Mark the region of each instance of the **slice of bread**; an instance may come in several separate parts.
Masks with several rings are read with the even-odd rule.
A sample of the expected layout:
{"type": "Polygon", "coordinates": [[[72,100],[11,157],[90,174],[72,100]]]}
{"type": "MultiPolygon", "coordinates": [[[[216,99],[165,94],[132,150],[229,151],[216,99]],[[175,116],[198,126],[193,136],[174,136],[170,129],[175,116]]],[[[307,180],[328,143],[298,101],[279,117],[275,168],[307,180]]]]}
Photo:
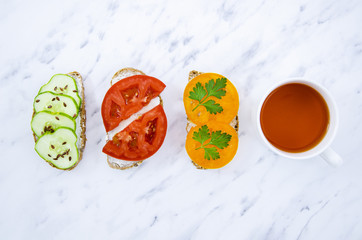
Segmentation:
{"type": "Polygon", "coordinates": [[[80,158],[78,162],[73,168],[79,163],[82,158],[86,142],[86,133],[85,135],[86,129],[86,117],[85,102],[84,85],[82,76],[77,72],[75,71],[67,74],[75,79],[77,84],[78,89],[78,93],[82,100],[81,108],[80,111],[79,115],[76,120],[77,129],[76,131],[78,139],[77,143],[78,151],[79,149],[80,158]]]}
{"type": "MultiPolygon", "coordinates": [[[[238,115],[236,115],[234,119],[230,122],[230,126],[232,126],[238,134],[239,124],[238,115]]],[[[203,72],[195,71],[197,70],[193,70],[189,72],[188,81],[190,81],[194,78],[202,74],[203,74],[203,72]]],[[[187,122],[186,129],[187,133],[189,132],[192,127],[196,126],[196,124],[195,124],[188,119],[190,118],[187,118],[187,122]]],[[[195,166],[198,169],[204,169],[205,171],[205,168],[201,167],[191,160],[191,161],[195,166]]]]}
{"type": "MultiPolygon", "coordinates": [[[[138,166],[144,161],[128,161],[115,158],[111,157],[107,155],[107,162],[110,167],[116,169],[123,170],[138,166]]],[[[127,77],[129,77],[135,75],[145,75],[142,71],[132,68],[123,68],[114,74],[111,81],[111,86],[117,82],[127,77]]],[[[107,141],[109,138],[109,134],[107,131],[107,141]]]]}
{"type": "MultiPolygon", "coordinates": [[[[75,71],[68,73],[67,75],[72,77],[75,81],[77,85],[78,91],[78,93],[82,101],[80,109],[80,111],[77,118],[75,119],[76,123],[76,134],[78,139],[77,140],[77,147],[79,151],[79,161],[74,165],[70,168],[66,169],[60,169],[61,170],[71,170],[75,168],[79,163],[82,159],[83,153],[85,147],[86,141],[86,116],[85,103],[84,86],[83,79],[80,73],[79,73],[75,71]]],[[[37,137],[34,132],[33,135],[35,143],[37,141],[37,137]]],[[[59,169],[55,166],[52,163],[48,162],[48,164],[55,168],[59,169]]],[[[32,118],[34,117],[35,113],[34,109],[33,112],[32,118]]]]}

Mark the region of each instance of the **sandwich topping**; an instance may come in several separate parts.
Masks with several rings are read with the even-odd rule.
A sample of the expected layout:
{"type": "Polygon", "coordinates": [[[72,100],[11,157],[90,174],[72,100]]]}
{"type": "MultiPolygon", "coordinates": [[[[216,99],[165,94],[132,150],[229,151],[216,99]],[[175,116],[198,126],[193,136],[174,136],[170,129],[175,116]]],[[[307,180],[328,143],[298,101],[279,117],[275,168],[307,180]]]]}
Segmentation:
{"type": "Polygon", "coordinates": [[[135,75],[121,80],[114,84],[107,92],[104,98],[102,105],[102,114],[103,122],[107,132],[108,132],[115,128],[119,125],[121,121],[126,119],[143,108],[145,106],[154,98],[156,98],[162,92],[165,87],[164,83],[157,79],[149,76],[143,75],[135,75]]]}
{"type": "Polygon", "coordinates": [[[230,123],[237,114],[239,105],[239,99],[237,91],[233,84],[228,79],[221,75],[213,73],[204,73],[191,80],[187,85],[185,89],[183,99],[186,113],[190,121],[196,124],[203,124],[212,121],[217,121],[226,123],[230,123]]]}
{"type": "Polygon", "coordinates": [[[112,157],[119,159],[133,161],[138,161],[146,159],[155,153],[161,146],[164,140],[167,128],[167,119],[165,114],[161,105],[159,105],[142,115],[141,117],[134,121],[121,131],[115,134],[106,144],[103,149],[103,152],[112,157]]]}
{"type": "Polygon", "coordinates": [[[234,128],[230,126],[230,122],[234,119],[237,114],[239,106],[239,97],[236,89],[228,79],[221,75],[213,73],[204,73],[192,79],[187,85],[184,92],[184,104],[188,120],[195,125],[188,133],[186,140],[186,151],[194,163],[203,168],[211,169],[222,167],[231,161],[236,153],[238,144],[238,138],[237,133],[234,128]]]}
{"type": "Polygon", "coordinates": [[[45,134],[36,141],[35,149],[40,156],[46,160],[50,162],[58,168],[62,169],[66,169],[72,166],[77,163],[79,157],[78,149],[76,145],[77,140],[77,136],[75,135],[74,131],[68,128],[64,127],[60,127],[52,133],[45,134]]]}
{"type": "Polygon", "coordinates": [[[208,98],[213,96],[219,99],[226,95],[224,94],[226,93],[224,89],[226,85],[226,78],[218,78],[215,83],[214,79],[209,80],[209,82],[205,84],[205,87],[199,82],[196,83],[196,85],[190,93],[189,98],[195,100],[199,102],[197,106],[191,110],[194,111],[200,106],[203,106],[208,112],[212,114],[221,113],[223,110],[222,106],[220,106],[220,104],[215,102],[214,100],[210,100],[206,101],[208,98]]]}
{"type": "Polygon", "coordinates": [[[157,98],[166,85],[156,78],[144,75],[135,75],[124,78],[112,85],[105,95],[102,105],[102,117],[105,128],[110,138],[103,148],[103,152],[114,158],[130,161],[138,161],[143,160],[153,155],[161,146],[165,137],[167,129],[167,119],[162,106],[157,98]]]}
{"type": "Polygon", "coordinates": [[[78,138],[76,133],[77,127],[77,118],[79,115],[81,104],[81,99],[78,93],[77,85],[74,79],[67,75],[61,74],[57,74],[52,77],[48,83],[42,86],[38,94],[35,98],[33,103],[34,113],[31,123],[32,130],[36,137],[35,149],[39,156],[57,168],[62,169],[68,169],[74,166],[79,160],[79,151],[77,145],[78,138]]]}
{"type": "Polygon", "coordinates": [[[214,121],[212,121],[204,125],[198,125],[192,128],[188,134],[186,140],[186,150],[191,159],[198,165],[204,168],[213,169],[222,167],[231,161],[236,153],[238,145],[238,137],[235,129],[228,124],[223,123],[214,121]]]}
{"type": "Polygon", "coordinates": [[[78,108],[80,108],[81,100],[81,99],[78,93],[78,88],[76,83],[73,78],[67,75],[63,74],[55,74],[48,83],[41,87],[39,93],[46,92],[52,92],[58,94],[63,94],[72,97],[74,101],[75,101],[78,108]]]}
{"type": "Polygon", "coordinates": [[[231,138],[231,135],[226,133],[227,132],[221,132],[220,130],[211,132],[210,134],[210,131],[207,125],[203,125],[199,130],[200,131],[195,131],[194,130],[192,139],[193,139],[201,143],[200,147],[196,148],[196,150],[200,149],[204,149],[205,152],[204,157],[205,159],[210,160],[210,159],[215,160],[220,158],[220,154],[216,148],[223,149],[228,146],[229,146],[229,142],[231,138]]]}

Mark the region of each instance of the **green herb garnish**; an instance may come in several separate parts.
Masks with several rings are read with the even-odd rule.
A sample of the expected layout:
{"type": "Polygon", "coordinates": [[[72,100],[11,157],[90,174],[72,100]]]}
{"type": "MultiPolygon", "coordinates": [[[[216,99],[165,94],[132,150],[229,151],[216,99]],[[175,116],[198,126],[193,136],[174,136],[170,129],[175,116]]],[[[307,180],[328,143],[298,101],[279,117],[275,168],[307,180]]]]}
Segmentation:
{"type": "Polygon", "coordinates": [[[219,159],[220,157],[219,153],[216,148],[223,149],[228,146],[229,146],[229,142],[231,138],[231,135],[224,132],[223,133],[219,130],[220,131],[214,131],[210,133],[209,129],[207,125],[204,125],[200,127],[198,133],[196,130],[193,134],[193,139],[201,143],[201,145],[198,149],[197,147],[196,150],[203,149],[205,150],[204,158],[208,160],[212,159],[213,160],[219,159]],[[205,142],[210,139],[207,143],[205,142]]]}
{"type": "Polygon", "coordinates": [[[209,113],[214,114],[221,113],[223,110],[222,106],[214,101],[215,100],[210,100],[206,101],[209,97],[213,96],[219,99],[223,96],[225,96],[226,92],[224,89],[226,86],[226,82],[227,82],[226,78],[218,78],[215,83],[214,79],[209,80],[209,82],[205,84],[205,88],[199,81],[193,89],[194,90],[189,92],[189,98],[197,101],[200,103],[191,111],[193,111],[200,106],[204,106],[209,113]]]}

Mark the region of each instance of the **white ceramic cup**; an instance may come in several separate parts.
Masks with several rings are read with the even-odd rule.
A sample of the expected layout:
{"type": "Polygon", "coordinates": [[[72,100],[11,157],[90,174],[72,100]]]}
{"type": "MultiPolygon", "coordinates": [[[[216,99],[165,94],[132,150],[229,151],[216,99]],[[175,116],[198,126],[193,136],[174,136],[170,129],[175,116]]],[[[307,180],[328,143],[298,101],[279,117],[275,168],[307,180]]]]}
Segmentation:
{"type": "Polygon", "coordinates": [[[262,140],[271,150],[280,155],[292,159],[305,159],[314,157],[319,155],[328,163],[333,166],[340,166],[343,162],[342,158],[334,151],[330,147],[331,144],[336,134],[338,126],[338,116],[337,107],[335,102],[328,91],[325,88],[318,84],[304,79],[296,78],[294,79],[288,79],[277,84],[270,89],[262,98],[258,106],[256,119],[257,121],[257,129],[258,133],[262,140]],[[292,153],[281,150],[272,145],[267,139],[264,134],[261,127],[260,118],[261,110],[264,102],[271,92],[277,88],[288,83],[301,83],[309,86],[319,92],[326,102],[329,110],[330,117],[327,132],[321,142],[312,148],[306,151],[297,153],[292,153]]]}

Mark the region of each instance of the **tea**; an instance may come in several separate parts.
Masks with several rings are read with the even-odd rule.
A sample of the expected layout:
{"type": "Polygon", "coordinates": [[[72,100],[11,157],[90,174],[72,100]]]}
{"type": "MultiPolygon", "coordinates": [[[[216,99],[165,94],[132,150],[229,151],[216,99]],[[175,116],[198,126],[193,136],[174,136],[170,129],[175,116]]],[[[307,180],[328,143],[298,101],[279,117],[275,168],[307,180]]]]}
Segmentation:
{"type": "Polygon", "coordinates": [[[324,137],[327,131],[329,124],[329,112],[328,107],[323,97],[314,89],[307,85],[299,83],[289,83],[279,87],[270,93],[264,102],[260,114],[260,122],[263,133],[270,143],[280,150],[295,153],[307,151],[317,145],[324,137]]]}

